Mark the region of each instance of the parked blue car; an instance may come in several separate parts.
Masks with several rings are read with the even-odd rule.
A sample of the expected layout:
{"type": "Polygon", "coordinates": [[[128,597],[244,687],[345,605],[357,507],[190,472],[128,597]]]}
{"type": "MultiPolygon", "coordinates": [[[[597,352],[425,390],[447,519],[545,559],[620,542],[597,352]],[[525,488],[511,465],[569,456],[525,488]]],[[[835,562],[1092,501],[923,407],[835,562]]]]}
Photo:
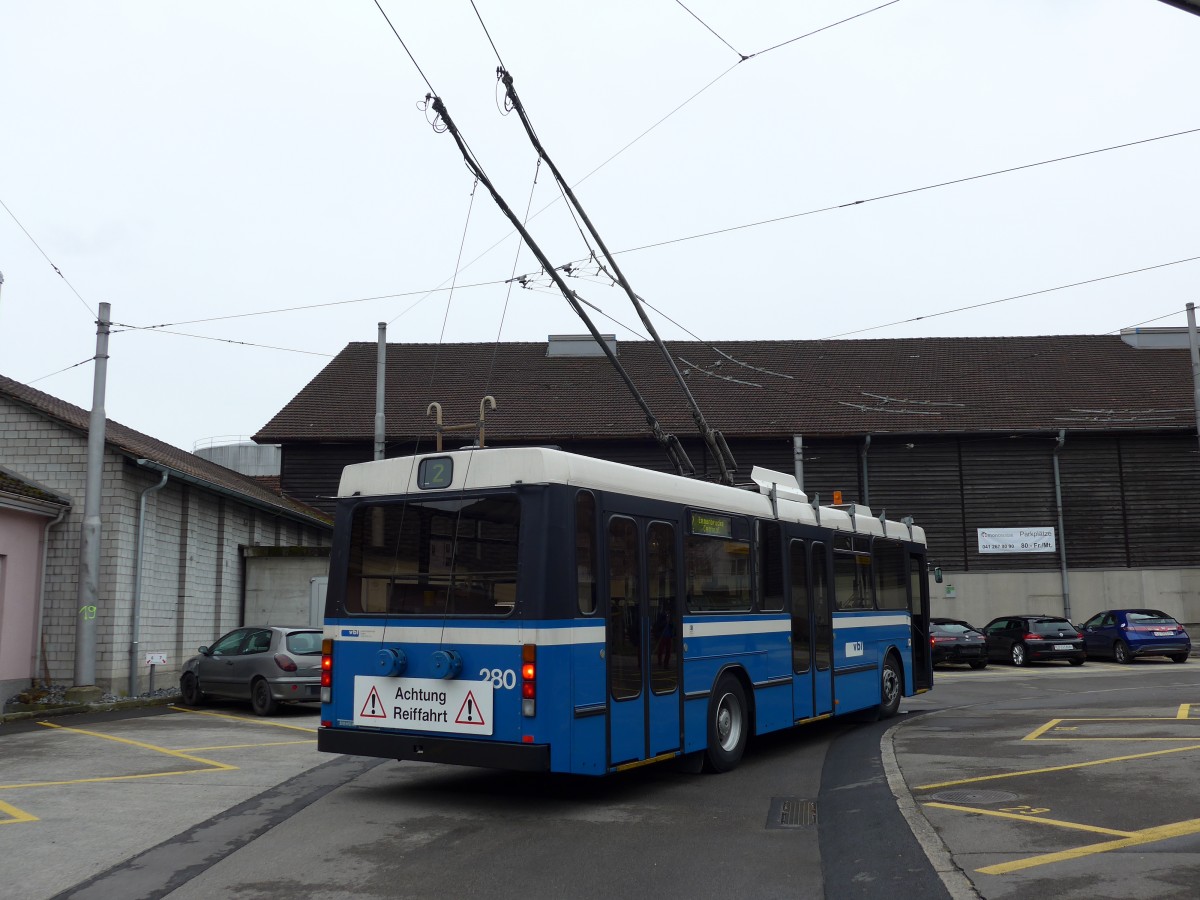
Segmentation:
{"type": "Polygon", "coordinates": [[[1119,663],[1126,664],[1141,656],[1165,656],[1177,663],[1185,663],[1191,651],[1190,638],[1186,629],[1172,617],[1159,610],[1149,609],[1114,609],[1100,612],[1086,621],[1081,628],[1089,658],[1110,657],[1119,663]]]}

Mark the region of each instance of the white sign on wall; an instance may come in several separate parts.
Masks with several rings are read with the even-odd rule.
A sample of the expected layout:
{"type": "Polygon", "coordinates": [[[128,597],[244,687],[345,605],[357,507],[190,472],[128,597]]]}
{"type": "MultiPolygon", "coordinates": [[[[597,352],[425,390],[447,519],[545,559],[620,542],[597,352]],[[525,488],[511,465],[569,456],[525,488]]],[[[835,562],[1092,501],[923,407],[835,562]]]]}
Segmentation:
{"type": "Polygon", "coordinates": [[[977,528],[979,554],[1030,553],[1051,553],[1056,551],[1055,528],[1047,527],[997,528],[977,528]]]}

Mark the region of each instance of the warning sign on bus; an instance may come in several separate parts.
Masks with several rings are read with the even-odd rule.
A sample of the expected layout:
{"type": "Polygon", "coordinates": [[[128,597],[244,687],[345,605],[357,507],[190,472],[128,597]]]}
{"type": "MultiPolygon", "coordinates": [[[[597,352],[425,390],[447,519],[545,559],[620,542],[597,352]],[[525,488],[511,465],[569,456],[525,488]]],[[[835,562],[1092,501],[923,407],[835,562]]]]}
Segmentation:
{"type": "Polygon", "coordinates": [[[360,712],[360,716],[365,718],[386,719],[387,715],[382,701],[377,690],[372,686],[360,712]]]}
{"type": "Polygon", "coordinates": [[[356,676],[354,696],[355,724],[378,728],[487,735],[493,734],[493,685],[491,681],[471,681],[393,677],[356,676]]]}

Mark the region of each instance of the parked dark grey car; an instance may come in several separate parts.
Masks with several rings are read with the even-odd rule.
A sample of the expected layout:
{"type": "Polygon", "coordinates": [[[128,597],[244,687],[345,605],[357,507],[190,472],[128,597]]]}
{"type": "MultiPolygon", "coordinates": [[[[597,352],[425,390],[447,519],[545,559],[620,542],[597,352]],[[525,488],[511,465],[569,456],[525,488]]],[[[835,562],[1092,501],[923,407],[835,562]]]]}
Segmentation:
{"type": "Polygon", "coordinates": [[[1024,614],[998,617],[983,627],[989,659],[1010,661],[1014,666],[1024,666],[1033,661],[1066,660],[1073,666],[1083,665],[1087,657],[1082,636],[1071,622],[1058,616],[1024,614]]]}
{"type": "Polygon", "coordinates": [[[310,627],[248,626],[229,632],[210,647],[200,646],[200,655],[191,658],[185,663],[180,683],[183,703],[189,706],[199,706],[207,696],[250,700],[254,713],[264,716],[274,714],[280,702],[319,701],[322,631],[310,627]]]}

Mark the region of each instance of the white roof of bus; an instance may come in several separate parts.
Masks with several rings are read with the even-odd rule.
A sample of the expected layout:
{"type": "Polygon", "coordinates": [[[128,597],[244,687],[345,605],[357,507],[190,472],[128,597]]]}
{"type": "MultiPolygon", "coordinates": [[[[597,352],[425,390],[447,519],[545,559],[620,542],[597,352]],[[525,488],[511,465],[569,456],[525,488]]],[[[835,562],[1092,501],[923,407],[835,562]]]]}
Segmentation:
{"type": "MultiPolygon", "coordinates": [[[[548,448],[521,447],[460,450],[349,465],[344,469],[337,496],[442,495],[455,491],[508,486],[519,483],[536,484],[556,483],[675,502],[724,512],[773,517],[770,493],[774,485],[779,519],[815,525],[817,516],[792,475],[755,467],[751,474],[759,492],[711,483],[548,448]],[[418,462],[430,457],[448,457],[453,460],[453,481],[448,487],[423,491],[418,485],[418,462]]],[[[820,525],[863,534],[884,534],[885,525],[864,506],[838,508],[821,506],[820,525]]],[[[909,538],[908,525],[890,519],[886,525],[887,536],[909,538]]],[[[925,543],[923,528],[913,525],[911,540],[925,543]]]]}

